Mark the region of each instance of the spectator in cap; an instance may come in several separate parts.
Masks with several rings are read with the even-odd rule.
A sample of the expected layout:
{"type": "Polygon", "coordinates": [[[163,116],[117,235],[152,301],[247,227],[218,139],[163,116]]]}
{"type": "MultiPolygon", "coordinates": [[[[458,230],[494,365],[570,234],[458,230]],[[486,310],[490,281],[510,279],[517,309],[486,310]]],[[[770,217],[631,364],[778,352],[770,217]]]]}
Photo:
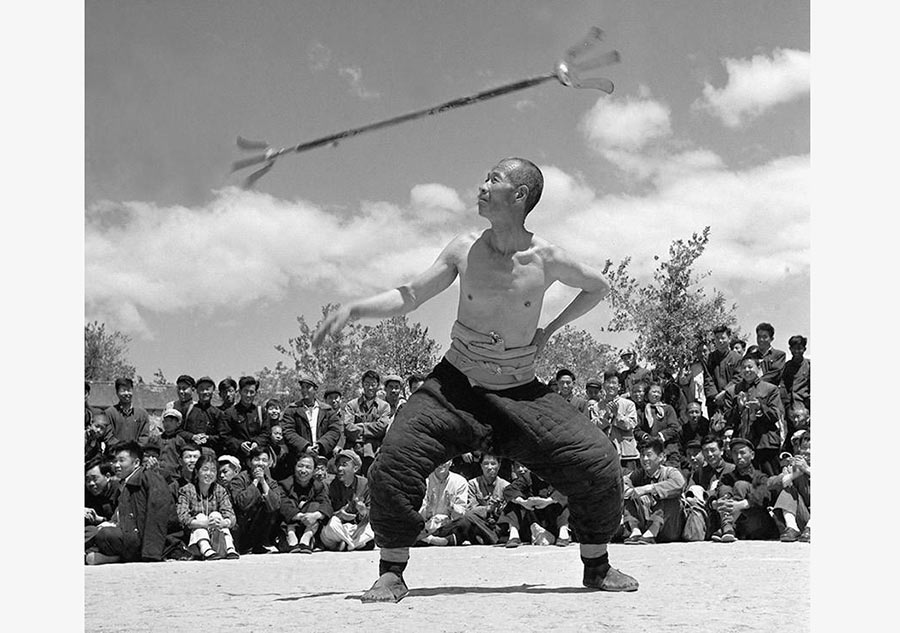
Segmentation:
{"type": "Polygon", "coordinates": [[[232,479],[241,473],[241,464],[237,457],[230,455],[222,455],[217,458],[218,470],[218,482],[227,489],[232,479]]]}
{"type": "Polygon", "coordinates": [[[218,469],[215,459],[210,456],[201,456],[197,463],[193,481],[180,489],[177,504],[178,518],[188,535],[187,540],[188,549],[200,560],[215,560],[219,558],[234,559],[240,558],[230,529],[236,525],[236,519],[227,489],[218,483],[218,469]]]}
{"type": "Polygon", "coordinates": [[[245,458],[249,455],[250,450],[255,446],[266,448],[270,429],[261,407],[255,403],[259,384],[258,380],[251,376],[243,376],[238,383],[240,400],[223,413],[224,424],[222,426],[222,447],[227,453],[245,458]]]}
{"type": "Polygon", "coordinates": [[[218,383],[218,387],[217,387],[220,398],[220,403],[217,405],[220,410],[225,411],[236,403],[238,388],[237,382],[232,377],[226,377],[218,383]]]}
{"type": "Polygon", "coordinates": [[[190,411],[194,405],[193,393],[196,385],[196,382],[192,376],[184,374],[175,379],[177,399],[166,403],[165,408],[178,410],[182,416],[182,420],[186,420],[190,411]]]}
{"type": "Polygon", "coordinates": [[[325,485],[314,477],[315,459],[312,455],[304,454],[296,462],[294,476],[278,482],[280,488],[281,500],[280,512],[284,527],[286,549],[292,553],[312,553],[315,546],[315,539],[322,526],[327,523],[332,514],[331,502],[325,485]]]}
{"type": "Polygon", "coordinates": [[[587,401],[574,393],[575,378],[575,374],[567,368],[562,368],[557,371],[556,377],[558,393],[582,414],[589,418],[587,401]]]}
{"type": "Polygon", "coordinates": [[[780,385],[782,381],[782,376],[786,361],[786,353],[782,350],[775,349],[772,345],[775,334],[774,328],[770,323],[762,322],[756,326],[757,351],[759,368],[761,372],[760,379],[776,386],[780,385]]]}
{"type": "Polygon", "coordinates": [[[324,402],[320,402],[316,396],[318,383],[312,376],[306,375],[299,377],[300,399],[290,404],[284,413],[282,422],[284,439],[291,453],[292,460],[297,460],[301,456],[309,453],[327,458],[331,457],[341,438],[343,430],[340,412],[324,402]]]}
{"type": "Polygon", "coordinates": [[[346,446],[357,451],[362,459],[361,475],[365,476],[392,421],[390,406],[387,402],[377,397],[376,393],[381,380],[379,374],[373,370],[368,370],[361,376],[362,394],[348,402],[343,411],[343,424],[346,446]]]}
{"type": "Polygon", "coordinates": [[[752,443],[743,437],[735,437],[731,439],[730,449],[735,469],[724,474],[712,496],[711,505],[718,519],[718,528],[712,535],[712,541],[727,543],[737,540],[772,540],[779,537],[779,529],[768,509],[774,502],[782,488],[781,474],[771,476],[767,475],[753,466],[754,451],[752,443]]]}
{"type": "Polygon", "coordinates": [[[681,501],[681,495],[685,485],[684,477],[678,468],[664,465],[665,453],[663,441],[658,437],[650,437],[640,444],[641,468],[626,475],[624,481],[624,524],[631,534],[624,540],[625,544],[651,544],[680,541],[684,523],[681,501]]]}
{"type": "Polygon", "coordinates": [[[324,547],[329,550],[352,551],[359,549],[369,549],[368,544],[374,545],[374,533],[368,519],[369,491],[367,479],[357,474],[362,463],[357,453],[351,450],[343,450],[335,456],[338,476],[330,482],[328,488],[329,496],[334,513],[322,529],[320,537],[324,547]]]}
{"type": "Polygon", "coordinates": [[[171,481],[178,476],[182,463],[181,458],[182,450],[188,443],[181,434],[183,424],[181,411],[174,408],[169,408],[162,413],[162,434],[155,440],[159,450],[159,464],[160,472],[167,481],[171,481]]]}
{"type": "Polygon", "coordinates": [[[225,422],[222,409],[211,404],[215,388],[214,380],[208,376],[203,376],[196,381],[195,387],[198,398],[197,403],[191,403],[184,415],[184,420],[180,434],[182,438],[201,447],[211,448],[217,452],[222,452],[224,448],[221,437],[225,429],[225,422]]]}
{"type": "Polygon", "coordinates": [[[107,439],[108,445],[114,445],[118,443],[134,441],[142,445],[146,445],[150,434],[150,420],[147,411],[133,405],[134,384],[131,378],[116,378],[115,387],[118,403],[109,407],[104,411],[111,424],[111,434],[107,439]]]}
{"type": "Polygon", "coordinates": [[[391,409],[391,417],[392,421],[401,407],[406,404],[407,400],[402,396],[402,380],[400,376],[395,374],[388,374],[384,379],[385,400],[389,405],[391,409]]]}
{"type": "Polygon", "coordinates": [[[340,389],[334,386],[330,386],[325,388],[322,395],[325,402],[335,410],[340,412],[342,405],[342,393],[340,389]]]}
{"type": "Polygon", "coordinates": [[[632,399],[634,384],[638,382],[649,382],[651,379],[650,371],[638,364],[636,351],[630,349],[626,349],[620,354],[620,358],[626,367],[618,376],[621,395],[627,398],[632,399]]]}
{"type": "Polygon", "coordinates": [[[276,481],[271,477],[269,452],[265,449],[258,447],[251,450],[249,457],[249,469],[241,472],[230,481],[228,485],[238,522],[238,553],[263,554],[269,552],[267,548],[274,544],[273,531],[280,516],[281,498],[280,489],[276,481]]]}
{"type": "Polygon", "coordinates": [[[705,457],[702,449],[701,440],[695,438],[688,441],[685,446],[685,460],[682,466],[682,471],[686,480],[686,489],[690,487],[690,482],[694,477],[695,473],[699,474],[701,470],[706,464],[705,457]]]}

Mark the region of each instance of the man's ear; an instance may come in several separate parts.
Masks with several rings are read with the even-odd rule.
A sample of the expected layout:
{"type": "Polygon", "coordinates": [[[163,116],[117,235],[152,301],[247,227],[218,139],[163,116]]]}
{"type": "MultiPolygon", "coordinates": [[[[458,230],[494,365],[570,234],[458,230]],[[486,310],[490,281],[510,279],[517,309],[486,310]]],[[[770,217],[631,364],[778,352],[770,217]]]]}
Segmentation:
{"type": "Polygon", "coordinates": [[[527,198],[529,191],[527,185],[521,185],[516,188],[515,195],[516,202],[520,201],[524,203],[527,198]]]}

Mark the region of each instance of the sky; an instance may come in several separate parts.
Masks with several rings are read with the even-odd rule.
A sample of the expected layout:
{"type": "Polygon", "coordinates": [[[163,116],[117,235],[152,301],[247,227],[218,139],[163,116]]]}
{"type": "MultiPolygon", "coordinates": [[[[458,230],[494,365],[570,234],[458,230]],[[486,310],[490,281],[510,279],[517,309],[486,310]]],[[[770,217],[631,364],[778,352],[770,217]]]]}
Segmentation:
{"type": "MultiPolygon", "coordinates": [[[[130,360],[148,381],[158,368],[171,380],[182,373],[220,377],[253,373],[284,358],[273,348],[297,333],[298,314],[314,325],[326,302],[343,302],[399,285],[430,264],[455,233],[488,226],[475,212],[475,190],[491,166],[506,155],[530,158],[545,172],[545,193],[526,226],[592,265],[632,257],[631,273],[647,280],[672,243],[710,226],[710,245],[695,266],[708,290],[719,289],[736,305],[739,327],[749,337],[758,321],[772,322],[780,349],[792,334],[810,334],[810,13],[806,2],[402,2],[378,0],[367,2],[127,2],[87,0],[84,15],[84,316],[131,335],[130,360]],[[597,51],[618,49],[622,63],[592,73],[615,82],[613,95],[550,84],[346,140],[338,145],[286,156],[251,191],[242,190],[229,164],[244,155],[234,146],[237,135],[286,147],[552,70],[567,48],[583,37],[592,24],[606,33],[597,51]]],[[[446,349],[456,297],[455,286],[411,315],[446,349]]],[[[605,303],[572,324],[619,348],[630,336],[602,331],[612,313],[605,303]]],[[[548,293],[542,324],[553,318],[577,291],[556,285],[548,293]]]]}

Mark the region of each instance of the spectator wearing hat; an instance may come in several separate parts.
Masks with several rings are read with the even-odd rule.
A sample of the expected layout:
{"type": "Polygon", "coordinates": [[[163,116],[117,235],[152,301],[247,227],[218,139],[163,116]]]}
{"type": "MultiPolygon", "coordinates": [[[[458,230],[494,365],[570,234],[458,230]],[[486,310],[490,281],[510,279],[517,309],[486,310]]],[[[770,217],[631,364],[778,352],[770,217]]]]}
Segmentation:
{"type": "Polygon", "coordinates": [[[223,412],[235,404],[236,404],[238,391],[238,384],[232,377],[226,377],[218,383],[217,389],[220,397],[220,402],[217,406],[223,412]]]}
{"type": "Polygon", "coordinates": [[[315,546],[315,539],[322,526],[327,523],[333,513],[327,489],[323,483],[314,477],[315,465],[315,458],[308,453],[300,456],[296,463],[293,476],[278,482],[281,499],[280,511],[284,526],[286,550],[292,553],[312,553],[315,546]]]}
{"type": "Polygon", "coordinates": [[[186,420],[190,411],[194,405],[193,393],[195,389],[196,382],[192,376],[184,374],[176,378],[176,389],[177,399],[166,403],[165,408],[178,410],[182,416],[182,420],[186,420]]]}
{"type": "Polygon", "coordinates": [[[617,449],[623,470],[624,475],[639,467],[637,444],[635,433],[638,421],[635,403],[620,394],[620,387],[618,375],[613,369],[604,373],[604,385],[600,400],[597,407],[598,419],[598,427],[608,435],[617,449]]]}
{"type": "MultiPolygon", "coordinates": [[[[249,469],[239,473],[229,481],[228,488],[232,499],[238,526],[237,536],[239,553],[263,554],[268,552],[267,547],[273,544],[273,531],[280,517],[281,499],[280,487],[272,477],[270,471],[270,456],[268,451],[259,446],[251,450],[249,457],[249,469]]],[[[230,456],[222,456],[238,462],[237,458],[230,456]]]]}
{"type": "Polygon", "coordinates": [[[266,447],[270,430],[266,419],[260,406],[255,403],[259,384],[258,380],[251,376],[243,376],[238,383],[240,400],[223,413],[222,438],[222,448],[229,454],[235,455],[246,458],[254,446],[266,447]]]}
{"type": "Polygon", "coordinates": [[[700,439],[695,438],[688,441],[685,446],[685,460],[683,465],[682,472],[685,477],[687,489],[690,485],[690,481],[694,478],[695,472],[699,477],[699,473],[706,464],[705,456],[702,450],[702,445],[700,439]]]}
{"type": "Polygon", "coordinates": [[[743,438],[749,441],[754,450],[754,465],[768,475],[775,475],[780,471],[779,454],[783,439],[781,434],[784,415],[778,387],[759,378],[759,361],[749,355],[741,361],[741,381],[728,386],[722,406],[722,412],[729,428],[734,429],[733,438],[743,438]]]}
{"type": "Polygon", "coordinates": [[[360,474],[365,476],[377,452],[392,421],[390,405],[376,395],[381,379],[377,372],[371,369],[364,372],[361,378],[362,394],[348,402],[343,411],[343,426],[347,447],[356,450],[362,458],[362,467],[360,474]]]}
{"type": "Polygon", "coordinates": [[[174,408],[169,408],[162,413],[162,432],[154,442],[159,450],[159,468],[162,475],[167,481],[171,481],[178,476],[182,466],[181,454],[184,448],[189,443],[181,434],[183,424],[181,411],[174,408]]]}
{"type": "Polygon", "coordinates": [[[681,495],[686,483],[684,477],[678,468],[664,465],[665,454],[663,441],[658,437],[650,437],[640,444],[641,468],[626,475],[624,481],[624,524],[631,534],[624,540],[625,544],[650,544],[680,541],[684,523],[684,516],[681,504],[681,495]]]}
{"type": "Polygon", "coordinates": [[[575,380],[575,375],[569,368],[562,368],[557,371],[555,376],[557,383],[558,393],[568,402],[586,417],[589,417],[587,400],[575,394],[574,390],[575,380]]]}
{"type": "Polygon", "coordinates": [[[342,450],[336,457],[338,476],[331,481],[328,487],[329,496],[334,513],[322,529],[320,538],[326,550],[351,551],[364,548],[370,543],[374,546],[374,533],[368,519],[369,492],[367,479],[357,474],[362,465],[361,458],[354,450],[342,450]]]}
{"type": "Polygon", "coordinates": [[[585,389],[586,397],[588,418],[597,425],[598,419],[597,405],[601,397],[602,387],[602,380],[595,378],[591,378],[585,382],[585,389]]]}
{"type": "Polygon", "coordinates": [[[294,460],[305,454],[310,453],[328,458],[333,454],[343,432],[342,422],[340,412],[324,402],[320,402],[315,395],[319,384],[309,375],[299,378],[300,399],[289,406],[284,413],[282,422],[284,439],[294,460]]]}
{"type": "Polygon", "coordinates": [[[187,412],[182,411],[184,420],[180,434],[184,439],[201,447],[208,447],[220,453],[223,449],[221,435],[225,429],[225,423],[222,410],[211,403],[216,385],[210,376],[201,376],[195,384],[198,400],[187,407],[187,412]]]}
{"type": "Polygon", "coordinates": [[[241,464],[237,457],[230,455],[222,455],[217,458],[218,470],[218,482],[227,489],[232,479],[240,474],[242,469],[241,464]]]}
{"type": "Polygon", "coordinates": [[[202,455],[196,465],[193,481],[179,489],[177,508],[178,518],[187,533],[188,550],[201,560],[214,560],[219,558],[234,559],[239,558],[231,531],[232,527],[236,525],[236,519],[231,503],[231,498],[226,488],[218,483],[218,468],[214,457],[210,455],[202,455]]]}
{"type": "MultiPolygon", "coordinates": [[[[807,338],[801,335],[794,335],[787,340],[791,357],[784,365],[780,386],[780,392],[784,408],[787,412],[796,404],[801,404],[806,410],[810,410],[810,360],[804,357],[807,346],[807,338]]],[[[789,429],[790,433],[797,429],[789,429]]]]}
{"type": "Polygon", "coordinates": [[[323,391],[322,395],[324,402],[337,411],[340,411],[342,407],[342,392],[338,387],[332,386],[328,386],[323,391]]]}
{"type": "Polygon", "coordinates": [[[114,446],[115,469],[120,482],[118,502],[113,517],[99,525],[85,559],[87,564],[142,561],[161,561],[168,546],[176,544],[179,531],[174,499],[160,473],[142,468],[143,447],[133,440],[114,446]]]}
{"type": "Polygon", "coordinates": [[[384,377],[383,385],[385,392],[385,400],[390,406],[390,413],[392,421],[401,407],[406,404],[406,399],[402,394],[402,380],[400,376],[395,374],[390,374],[384,377]]]}
{"type": "Polygon", "coordinates": [[[775,334],[774,328],[770,323],[762,322],[756,326],[756,352],[758,356],[758,362],[761,373],[760,379],[776,386],[781,385],[783,372],[786,361],[786,352],[773,348],[772,344],[775,334]]]}
{"type": "Polygon", "coordinates": [[[717,515],[719,528],[712,534],[712,541],[727,543],[737,540],[770,540],[779,538],[779,528],[767,509],[774,502],[782,488],[782,479],[780,474],[770,476],[753,466],[754,451],[752,443],[744,437],[735,437],[731,439],[730,448],[735,468],[730,472],[723,474],[711,498],[711,506],[717,515]]]}
{"type": "Polygon", "coordinates": [[[116,378],[115,387],[118,403],[107,408],[104,412],[111,423],[111,434],[107,439],[107,443],[112,446],[118,443],[134,441],[142,445],[146,445],[150,434],[150,422],[148,413],[144,409],[133,405],[133,398],[134,384],[132,378],[116,378]]]}
{"type": "Polygon", "coordinates": [[[650,371],[638,364],[636,351],[628,349],[621,353],[620,358],[627,368],[618,374],[619,381],[620,393],[627,398],[632,399],[635,383],[641,382],[648,383],[651,379],[650,371]]]}
{"type": "Polygon", "coordinates": [[[729,345],[731,338],[731,329],[724,324],[713,328],[713,336],[714,348],[707,357],[707,374],[705,384],[706,405],[709,418],[713,423],[724,401],[726,388],[739,380],[741,355],[731,349],[729,345]]]}

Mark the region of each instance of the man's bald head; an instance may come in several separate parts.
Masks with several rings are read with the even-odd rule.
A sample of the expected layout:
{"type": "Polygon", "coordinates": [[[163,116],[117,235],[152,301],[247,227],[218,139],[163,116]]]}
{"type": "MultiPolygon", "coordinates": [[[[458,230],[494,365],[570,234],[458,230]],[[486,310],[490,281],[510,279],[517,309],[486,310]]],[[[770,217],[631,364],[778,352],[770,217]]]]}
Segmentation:
{"type": "Polygon", "coordinates": [[[543,190],[543,175],[539,168],[529,160],[515,157],[511,157],[500,160],[499,165],[504,168],[511,183],[516,187],[523,185],[527,186],[528,192],[525,202],[525,215],[529,213],[539,201],[543,190]]]}

